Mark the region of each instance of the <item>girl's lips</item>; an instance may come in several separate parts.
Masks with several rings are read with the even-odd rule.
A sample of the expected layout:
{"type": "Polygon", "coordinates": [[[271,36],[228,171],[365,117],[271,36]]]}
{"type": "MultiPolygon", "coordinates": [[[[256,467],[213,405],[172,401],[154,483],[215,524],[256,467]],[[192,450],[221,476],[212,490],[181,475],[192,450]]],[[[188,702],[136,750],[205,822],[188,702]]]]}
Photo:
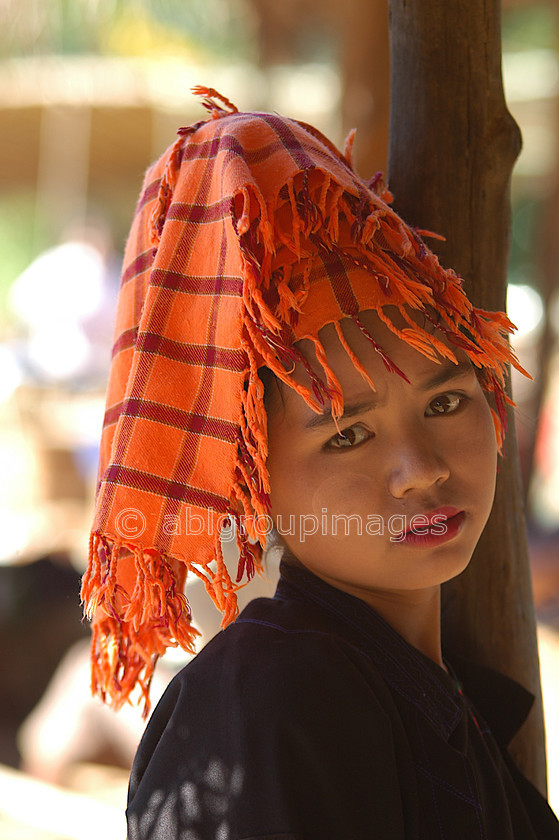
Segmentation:
{"type": "MultiPolygon", "coordinates": [[[[447,520],[451,519],[461,512],[458,508],[450,506],[443,506],[429,513],[412,517],[412,521],[417,520],[421,521],[424,523],[423,527],[444,523],[447,520]],[[427,520],[427,524],[425,524],[425,520],[427,520]]],[[[409,531],[415,531],[419,529],[412,525],[409,531]]],[[[418,524],[419,528],[422,526],[418,524]]]]}
{"type": "Polygon", "coordinates": [[[427,548],[442,544],[454,538],[461,530],[465,517],[465,512],[456,507],[443,507],[424,515],[418,515],[412,518],[412,526],[404,533],[395,538],[394,541],[406,544],[408,546],[414,546],[427,548]]]}

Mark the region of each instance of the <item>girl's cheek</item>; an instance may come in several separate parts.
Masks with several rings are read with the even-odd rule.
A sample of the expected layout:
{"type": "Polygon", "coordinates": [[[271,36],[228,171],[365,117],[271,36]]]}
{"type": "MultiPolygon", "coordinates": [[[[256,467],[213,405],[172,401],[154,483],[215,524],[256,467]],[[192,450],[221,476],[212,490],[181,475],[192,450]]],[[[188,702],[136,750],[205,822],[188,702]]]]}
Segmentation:
{"type": "Polygon", "coordinates": [[[478,457],[497,457],[497,444],[494,424],[489,406],[484,398],[482,402],[480,402],[477,419],[477,423],[471,431],[469,438],[470,450],[478,457]]]}
{"type": "Polygon", "coordinates": [[[352,471],[342,475],[336,473],[319,481],[313,492],[311,502],[311,512],[316,516],[320,516],[326,513],[330,516],[349,516],[355,513],[357,509],[366,508],[374,513],[375,501],[378,494],[378,487],[373,477],[357,471],[352,471]]]}
{"type": "Polygon", "coordinates": [[[479,398],[470,406],[468,411],[464,413],[462,421],[457,425],[451,422],[446,426],[442,423],[438,426],[437,435],[438,440],[446,446],[446,450],[453,459],[454,463],[461,458],[476,459],[489,457],[494,449],[496,455],[496,441],[495,430],[490,409],[484,395],[480,393],[479,398]]]}

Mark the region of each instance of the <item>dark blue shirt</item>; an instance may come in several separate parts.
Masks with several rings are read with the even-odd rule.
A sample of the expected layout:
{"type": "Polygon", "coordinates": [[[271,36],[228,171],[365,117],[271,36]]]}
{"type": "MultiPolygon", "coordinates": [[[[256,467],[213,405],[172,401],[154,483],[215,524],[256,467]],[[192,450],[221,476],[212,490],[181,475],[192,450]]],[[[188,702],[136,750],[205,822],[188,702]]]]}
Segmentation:
{"type": "Polygon", "coordinates": [[[544,798],[517,770],[505,748],[529,712],[534,697],[517,683],[493,671],[445,656],[449,674],[411,645],[363,601],[330,586],[302,567],[283,564],[275,598],[253,600],[230,627],[217,635],[171,683],[152,716],[137,753],[130,781],[128,816],[129,840],[414,840],[558,840],[559,824],[544,798]]]}

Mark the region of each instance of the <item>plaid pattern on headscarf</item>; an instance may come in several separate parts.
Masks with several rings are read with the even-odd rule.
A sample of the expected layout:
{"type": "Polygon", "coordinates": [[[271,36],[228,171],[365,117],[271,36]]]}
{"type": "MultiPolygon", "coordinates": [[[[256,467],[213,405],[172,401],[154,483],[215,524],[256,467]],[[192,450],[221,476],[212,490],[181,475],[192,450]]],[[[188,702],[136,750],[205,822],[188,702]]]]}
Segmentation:
{"type": "Polygon", "coordinates": [[[465,351],[477,369],[482,386],[496,397],[495,425],[500,443],[504,414],[504,376],[507,362],[519,366],[506,341],[512,326],[503,313],[489,313],[472,308],[455,273],[442,268],[417,231],[410,228],[387,206],[391,198],[378,176],[367,184],[352,171],[349,143],[343,156],[315,128],[272,114],[240,113],[214,90],[201,89],[212,118],[179,131],[177,141],[147,173],[126,247],[100,456],[99,486],[87,569],[81,593],[93,623],[93,688],[119,706],[138,681],[146,700],[155,661],[170,644],[192,650],[196,635],[183,591],[187,573],[202,577],[226,624],[236,616],[236,588],[223,561],[219,535],[224,524],[235,527],[240,556],[238,581],[259,567],[263,536],[255,523],[269,511],[266,421],[259,367],[265,365],[317,410],[330,403],[336,419],[344,411],[341,391],[320,344],[319,331],[326,323],[335,323],[341,342],[365,378],[369,377],[345,340],[338,322],[351,317],[373,343],[389,370],[397,370],[361,324],[359,312],[372,308],[406,342],[431,358],[454,357],[439,336],[465,351]],[[323,377],[316,376],[294,343],[303,337],[313,341],[323,377]],[[291,375],[297,361],[305,364],[310,381],[307,387],[291,375]],[[397,329],[389,315],[396,310],[408,325],[397,329]],[[425,318],[412,318],[413,309],[425,318]]]}

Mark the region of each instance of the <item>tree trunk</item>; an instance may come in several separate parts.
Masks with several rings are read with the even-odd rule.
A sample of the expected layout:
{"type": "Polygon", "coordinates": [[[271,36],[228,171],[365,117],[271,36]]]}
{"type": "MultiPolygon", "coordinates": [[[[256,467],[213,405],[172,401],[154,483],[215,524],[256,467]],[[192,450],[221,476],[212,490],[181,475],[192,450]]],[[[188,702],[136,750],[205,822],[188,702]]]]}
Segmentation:
{"type": "MultiPolygon", "coordinates": [[[[493,310],[504,308],[509,237],[509,184],[511,171],[520,148],[520,133],[505,104],[501,77],[500,0],[390,0],[391,78],[391,106],[389,152],[389,184],[396,197],[396,208],[409,223],[444,234],[446,243],[435,243],[443,265],[452,266],[463,276],[468,295],[477,307],[493,310]]],[[[467,658],[491,666],[519,681],[537,697],[527,721],[512,742],[510,751],[521,770],[544,794],[546,789],[545,748],[535,620],[523,512],[523,504],[513,417],[510,413],[504,460],[500,458],[495,507],[468,569],[443,589],[443,634],[448,646],[467,658]]]]}

